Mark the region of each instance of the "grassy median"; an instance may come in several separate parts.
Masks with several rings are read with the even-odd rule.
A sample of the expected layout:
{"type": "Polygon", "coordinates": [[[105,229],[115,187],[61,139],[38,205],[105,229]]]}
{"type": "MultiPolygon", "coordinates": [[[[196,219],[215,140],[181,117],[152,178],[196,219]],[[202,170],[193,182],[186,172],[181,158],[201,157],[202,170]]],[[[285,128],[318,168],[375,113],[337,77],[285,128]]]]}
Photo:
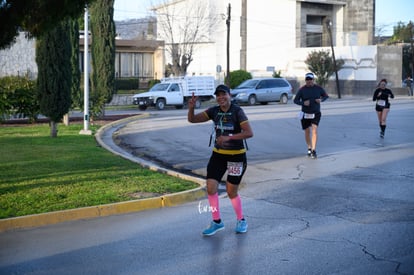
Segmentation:
{"type": "MultiPolygon", "coordinates": [[[[73,124],[69,126],[59,125],[57,138],[51,138],[48,124],[35,124],[37,125],[0,126],[0,219],[15,217],[32,214],[119,202],[188,190],[197,187],[195,183],[145,169],[134,163],[113,154],[98,146],[93,136],[82,135],[78,134],[84,125],[78,124],[73,124]]],[[[91,130],[96,130],[100,126],[92,126],[91,130]]]]}

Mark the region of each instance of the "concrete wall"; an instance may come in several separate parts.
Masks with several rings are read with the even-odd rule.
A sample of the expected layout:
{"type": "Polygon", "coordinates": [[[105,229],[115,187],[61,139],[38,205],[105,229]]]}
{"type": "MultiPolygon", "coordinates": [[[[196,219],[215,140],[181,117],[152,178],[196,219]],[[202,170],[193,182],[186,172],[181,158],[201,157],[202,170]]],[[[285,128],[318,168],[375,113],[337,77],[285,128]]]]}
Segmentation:
{"type": "Polygon", "coordinates": [[[401,87],[402,83],[402,46],[397,45],[395,46],[378,46],[377,65],[377,79],[379,80],[383,78],[386,78],[390,87],[401,87]]]}
{"type": "Polygon", "coordinates": [[[106,105],[109,106],[117,106],[128,105],[132,105],[133,103],[133,95],[119,95],[115,94],[112,99],[111,102],[106,105]]]}
{"type": "MultiPolygon", "coordinates": [[[[341,95],[371,95],[377,84],[382,78],[386,78],[388,82],[388,87],[392,89],[395,94],[407,95],[407,90],[402,88],[402,46],[364,46],[334,47],[336,59],[343,59],[345,62],[344,67],[338,72],[340,89],[341,95]]],[[[304,61],[309,53],[315,50],[318,51],[322,49],[327,50],[331,48],[301,48],[289,53],[289,57],[290,61],[282,75],[286,77],[297,87],[304,85],[304,76],[307,71],[306,65],[304,61]]],[[[332,75],[326,89],[329,94],[337,95],[335,75],[332,75]]]]}

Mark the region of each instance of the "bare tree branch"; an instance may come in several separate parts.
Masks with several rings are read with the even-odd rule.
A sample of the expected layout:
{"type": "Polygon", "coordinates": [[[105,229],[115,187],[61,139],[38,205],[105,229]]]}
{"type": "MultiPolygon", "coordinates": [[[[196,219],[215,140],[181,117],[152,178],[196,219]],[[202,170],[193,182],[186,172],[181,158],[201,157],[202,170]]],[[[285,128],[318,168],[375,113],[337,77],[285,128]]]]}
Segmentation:
{"type": "Polygon", "coordinates": [[[165,40],[166,44],[166,50],[170,56],[171,60],[171,68],[174,75],[179,76],[185,75],[189,66],[193,60],[193,56],[199,46],[203,43],[210,42],[210,36],[212,31],[218,22],[218,14],[215,14],[214,9],[208,6],[208,1],[190,0],[185,1],[175,1],[169,2],[165,1],[156,11],[158,20],[158,28],[161,39],[165,40]]]}

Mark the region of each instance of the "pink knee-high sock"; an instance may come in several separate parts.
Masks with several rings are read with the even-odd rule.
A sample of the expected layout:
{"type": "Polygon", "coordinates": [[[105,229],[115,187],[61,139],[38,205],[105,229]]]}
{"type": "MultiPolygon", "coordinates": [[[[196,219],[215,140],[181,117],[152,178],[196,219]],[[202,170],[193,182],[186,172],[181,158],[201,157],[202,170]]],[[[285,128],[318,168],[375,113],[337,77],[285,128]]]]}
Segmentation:
{"type": "Polygon", "coordinates": [[[244,218],[243,216],[242,205],[241,200],[239,195],[235,196],[237,197],[231,199],[231,202],[232,204],[237,217],[237,220],[240,220],[244,218]]]}
{"type": "Polygon", "coordinates": [[[208,195],[208,199],[210,206],[210,211],[212,212],[212,216],[213,220],[218,220],[220,219],[219,202],[218,193],[217,193],[213,195],[208,195]]]}

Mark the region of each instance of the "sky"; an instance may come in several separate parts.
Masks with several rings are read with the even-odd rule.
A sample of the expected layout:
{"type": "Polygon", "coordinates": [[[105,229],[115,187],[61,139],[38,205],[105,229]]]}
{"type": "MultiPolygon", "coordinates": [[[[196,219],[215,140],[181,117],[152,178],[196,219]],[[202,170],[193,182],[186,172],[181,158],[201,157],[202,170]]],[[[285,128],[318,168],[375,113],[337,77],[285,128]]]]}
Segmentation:
{"type": "Polygon", "coordinates": [[[392,35],[393,31],[393,27],[397,25],[398,21],[407,24],[410,20],[414,22],[414,6],[412,0],[376,0],[376,12],[375,19],[376,29],[383,28],[385,29],[381,31],[381,36],[385,36],[392,35]]]}
{"type": "Polygon", "coordinates": [[[155,1],[149,0],[115,0],[114,9],[114,20],[117,21],[129,19],[133,19],[147,17],[145,16],[149,15],[148,9],[151,5],[152,2],[156,3],[155,1]]]}
{"type": "MultiPolygon", "coordinates": [[[[380,36],[387,36],[392,35],[394,25],[395,27],[399,21],[407,24],[410,20],[414,22],[414,3],[410,0],[376,0],[376,13],[375,17],[376,25],[376,30],[380,30],[380,36]]],[[[159,3],[161,0],[142,0],[138,1],[134,0],[115,0],[114,11],[114,20],[118,21],[123,20],[141,18],[148,16],[150,14],[148,10],[152,3],[159,3]]]]}

